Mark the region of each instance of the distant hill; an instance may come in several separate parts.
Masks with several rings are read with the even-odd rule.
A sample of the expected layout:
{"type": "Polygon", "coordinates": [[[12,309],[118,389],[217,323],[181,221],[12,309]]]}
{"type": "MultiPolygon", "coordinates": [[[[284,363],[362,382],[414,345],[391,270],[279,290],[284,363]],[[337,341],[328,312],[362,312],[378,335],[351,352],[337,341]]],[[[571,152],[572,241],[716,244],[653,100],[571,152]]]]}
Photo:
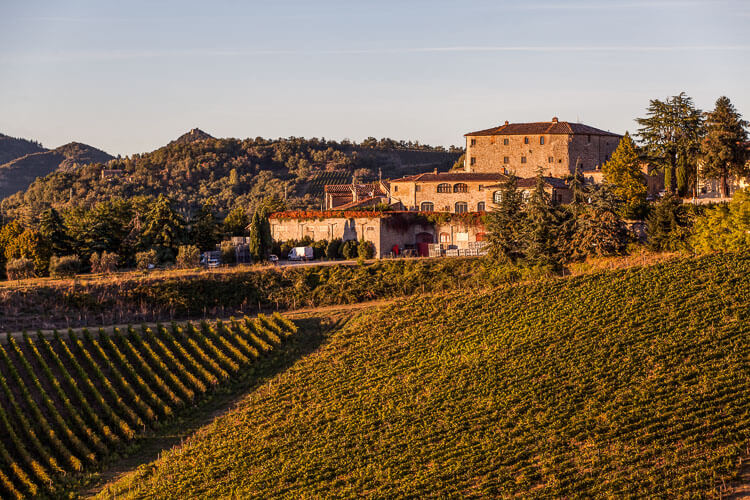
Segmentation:
{"type": "Polygon", "coordinates": [[[115,158],[105,152],[85,144],[72,142],[52,150],[44,150],[32,152],[15,158],[0,166],[0,199],[5,198],[19,191],[25,190],[36,179],[47,175],[58,170],[63,171],[71,171],[82,165],[93,163],[105,163],[115,158]]]}
{"type": "MultiPolygon", "coordinates": [[[[266,196],[285,198],[289,209],[303,209],[319,207],[322,200],[322,184],[329,179],[348,183],[353,178],[366,182],[382,177],[392,178],[439,169],[447,171],[463,152],[409,142],[370,138],[360,143],[312,138],[254,139],[215,138],[196,128],[154,151],[115,160],[101,151],[103,156],[80,150],[83,145],[68,145],[53,151],[19,159],[9,166],[18,172],[20,165],[30,172],[13,186],[7,186],[9,176],[0,174],[0,195],[28,188],[1,201],[0,210],[7,217],[34,216],[50,206],[61,208],[120,198],[166,194],[176,201],[178,208],[188,217],[200,206],[209,202],[221,215],[238,205],[251,210],[266,196]],[[62,156],[79,159],[83,166],[72,170],[62,156]],[[117,173],[103,177],[101,163],[108,161],[107,168],[117,173]],[[27,185],[36,177],[45,175],[32,183],[27,185]]],[[[21,179],[16,172],[13,179],[21,179]]]]}
{"type": "Polygon", "coordinates": [[[13,160],[29,154],[47,151],[42,145],[37,142],[19,138],[14,138],[0,133],[0,165],[4,164],[13,160]]]}
{"type": "Polygon", "coordinates": [[[197,128],[195,128],[182,135],[175,140],[170,142],[168,145],[181,144],[187,144],[199,141],[210,139],[214,139],[214,137],[207,133],[197,128]]]}

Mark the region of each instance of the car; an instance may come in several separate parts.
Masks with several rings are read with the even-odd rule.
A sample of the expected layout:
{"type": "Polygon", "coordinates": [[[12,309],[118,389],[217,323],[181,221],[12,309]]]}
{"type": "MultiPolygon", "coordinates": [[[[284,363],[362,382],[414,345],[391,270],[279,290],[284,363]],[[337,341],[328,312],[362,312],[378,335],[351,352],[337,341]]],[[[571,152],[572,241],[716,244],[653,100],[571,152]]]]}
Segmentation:
{"type": "Polygon", "coordinates": [[[272,255],[269,255],[269,261],[273,263],[277,263],[279,259],[278,260],[278,256],[274,254],[270,254],[272,255]]]}

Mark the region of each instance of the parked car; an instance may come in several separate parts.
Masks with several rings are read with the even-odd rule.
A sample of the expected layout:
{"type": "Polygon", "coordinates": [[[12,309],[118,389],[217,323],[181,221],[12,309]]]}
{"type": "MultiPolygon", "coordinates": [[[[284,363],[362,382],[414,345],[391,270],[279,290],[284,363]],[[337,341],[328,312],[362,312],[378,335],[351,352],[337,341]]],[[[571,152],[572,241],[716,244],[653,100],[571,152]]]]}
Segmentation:
{"type": "Polygon", "coordinates": [[[290,261],[305,261],[313,259],[313,249],[309,245],[304,247],[295,247],[289,252],[288,259],[290,261]]]}
{"type": "Polygon", "coordinates": [[[274,254],[270,254],[272,255],[269,255],[269,261],[273,263],[277,263],[279,259],[277,258],[279,257],[274,254]]]}
{"type": "Polygon", "coordinates": [[[201,264],[209,268],[213,268],[221,266],[221,251],[207,251],[202,254],[201,259],[201,264]]]}

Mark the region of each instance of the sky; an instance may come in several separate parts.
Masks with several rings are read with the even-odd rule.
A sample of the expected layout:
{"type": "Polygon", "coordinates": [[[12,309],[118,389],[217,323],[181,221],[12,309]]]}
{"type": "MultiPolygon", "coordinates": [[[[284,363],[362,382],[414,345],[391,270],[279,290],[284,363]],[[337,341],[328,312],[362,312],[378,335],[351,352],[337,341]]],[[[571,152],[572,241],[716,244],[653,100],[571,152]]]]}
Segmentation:
{"type": "Polygon", "coordinates": [[[41,141],[48,148],[76,140],[121,155],[152,151],[196,126],[216,137],[320,137],[360,141],[369,136],[409,140],[436,145],[464,145],[462,134],[510,122],[549,121],[553,116],[620,133],[636,130],[635,117],[643,116],[650,100],[686,92],[702,110],[710,110],[718,96],[725,95],[750,119],[750,0],[670,0],[472,1],[414,0],[345,1],[283,0],[252,1],[134,0],[0,0],[0,133],[41,141]]]}

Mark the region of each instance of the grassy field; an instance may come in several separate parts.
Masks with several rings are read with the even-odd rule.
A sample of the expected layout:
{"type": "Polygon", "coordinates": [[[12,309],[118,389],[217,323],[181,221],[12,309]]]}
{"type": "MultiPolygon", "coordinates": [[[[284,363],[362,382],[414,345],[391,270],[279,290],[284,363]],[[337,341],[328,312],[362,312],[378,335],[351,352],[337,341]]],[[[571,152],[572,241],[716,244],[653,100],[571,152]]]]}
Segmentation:
{"type": "Polygon", "coordinates": [[[149,498],[242,497],[279,498],[372,496],[379,497],[717,497],[728,492],[750,443],[750,253],[674,260],[649,267],[601,272],[576,277],[510,285],[486,292],[465,291],[447,295],[406,299],[350,322],[315,351],[249,394],[236,409],[203,428],[182,445],[103,490],[101,497],[149,498]]]}

